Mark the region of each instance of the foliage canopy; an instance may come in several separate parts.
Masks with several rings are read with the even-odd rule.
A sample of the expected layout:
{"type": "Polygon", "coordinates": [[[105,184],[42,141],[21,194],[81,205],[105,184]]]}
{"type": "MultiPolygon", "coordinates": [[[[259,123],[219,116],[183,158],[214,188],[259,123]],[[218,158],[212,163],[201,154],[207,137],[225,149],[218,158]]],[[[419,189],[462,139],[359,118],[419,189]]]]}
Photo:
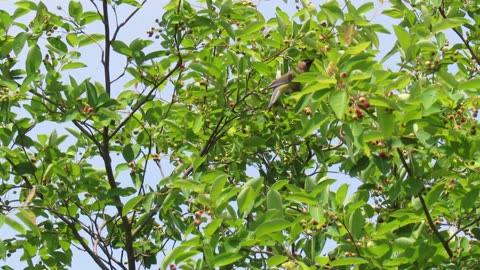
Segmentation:
{"type": "Polygon", "coordinates": [[[0,238],[0,259],[8,262],[12,254],[22,257],[27,269],[67,269],[78,252],[85,252],[100,269],[175,268],[179,269],[248,268],[316,269],[320,267],[340,269],[467,269],[478,265],[479,245],[480,140],[478,136],[480,9],[478,1],[393,1],[355,5],[350,2],[329,1],[319,5],[296,0],[297,12],[291,16],[277,7],[275,17],[266,19],[252,1],[168,1],[159,18],[129,41],[119,38],[127,25],[142,11],[146,2],[127,0],[81,2],[72,1],[57,10],[35,1],[17,1],[13,14],[0,9],[0,227],[15,229],[16,236],[0,238]],[[281,98],[271,111],[265,111],[270,92],[264,88],[279,74],[286,72],[302,59],[314,59],[311,70],[296,77],[303,85],[303,90],[281,98]],[[360,187],[349,190],[349,183],[337,184],[346,175],[360,181],[360,187]],[[101,52],[94,67],[84,60],[89,51],[101,52]],[[90,71],[100,72],[102,80],[81,77],[90,71]],[[391,30],[376,21],[395,21],[391,30]],[[337,244],[330,252],[324,248],[328,240],[337,244]],[[389,51],[379,50],[387,42],[389,51]]]}

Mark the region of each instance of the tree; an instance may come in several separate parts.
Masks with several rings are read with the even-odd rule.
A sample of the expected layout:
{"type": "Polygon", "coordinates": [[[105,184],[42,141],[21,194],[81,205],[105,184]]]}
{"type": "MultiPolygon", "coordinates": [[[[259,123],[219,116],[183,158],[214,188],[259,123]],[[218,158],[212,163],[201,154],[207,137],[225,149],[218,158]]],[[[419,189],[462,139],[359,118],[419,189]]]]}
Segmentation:
{"type": "Polygon", "coordinates": [[[160,269],[266,268],[303,269],[359,269],[400,268],[471,269],[478,264],[480,141],[477,135],[480,80],[478,52],[480,12],[477,1],[390,1],[390,5],[329,1],[319,5],[296,0],[297,12],[292,16],[277,8],[275,17],[267,20],[252,1],[171,1],[164,6],[160,17],[131,41],[122,40],[119,35],[148,1],[112,1],[68,2],[68,7],[53,10],[41,2],[17,1],[14,14],[0,10],[0,112],[0,177],[2,181],[0,226],[13,228],[17,234],[0,240],[0,259],[7,261],[11,254],[20,254],[29,269],[67,269],[78,252],[86,252],[100,269],[137,269],[160,265],[160,269]],[[303,90],[281,98],[270,112],[265,110],[271,91],[264,88],[280,73],[286,72],[302,59],[313,59],[312,69],[294,79],[303,84],[303,90]],[[85,64],[85,52],[99,51],[103,80],[81,79],[81,74],[93,70],[85,64]],[[362,183],[354,190],[346,183],[330,188],[347,174],[362,183]],[[376,20],[397,22],[390,32],[387,27],[368,18],[367,14],[376,20]],[[379,50],[387,37],[394,42],[389,51],[379,50]],[[113,59],[124,61],[119,75],[114,72],[113,59]],[[334,241],[336,246],[326,255],[325,242],[334,241]]]}

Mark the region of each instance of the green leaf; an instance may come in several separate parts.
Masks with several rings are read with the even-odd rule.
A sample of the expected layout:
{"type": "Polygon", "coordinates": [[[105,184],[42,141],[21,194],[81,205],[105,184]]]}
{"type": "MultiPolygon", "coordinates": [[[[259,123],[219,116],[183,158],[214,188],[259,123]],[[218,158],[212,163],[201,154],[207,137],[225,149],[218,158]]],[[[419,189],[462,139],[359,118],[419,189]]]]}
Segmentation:
{"type": "Polygon", "coordinates": [[[200,74],[207,75],[207,74],[217,79],[221,79],[223,75],[219,68],[214,65],[211,63],[204,62],[201,62],[197,63],[192,63],[189,65],[189,69],[190,68],[200,73],[200,74]]]}
{"type": "Polygon", "coordinates": [[[239,193],[237,201],[238,201],[239,211],[243,216],[247,216],[245,215],[253,208],[253,204],[256,197],[256,194],[254,190],[250,187],[245,187],[247,188],[243,188],[241,192],[239,193]]]}
{"type": "Polygon", "coordinates": [[[279,265],[288,260],[288,258],[287,256],[275,255],[267,259],[267,264],[269,268],[273,268],[275,266],[279,265]]]}
{"type": "Polygon", "coordinates": [[[348,77],[350,81],[363,80],[369,79],[371,78],[371,74],[357,69],[355,69],[350,73],[349,77],[348,77]]]}
{"type": "Polygon", "coordinates": [[[409,33],[401,26],[397,25],[393,25],[394,31],[397,36],[397,40],[400,46],[404,51],[408,49],[410,47],[411,43],[411,41],[409,33]]]}
{"type": "Polygon", "coordinates": [[[1,47],[0,45],[0,57],[4,58],[5,57],[10,54],[13,48],[14,44],[14,40],[10,38],[6,38],[2,43],[3,43],[1,47]]]}
{"type": "Polygon", "coordinates": [[[12,19],[10,15],[6,11],[2,10],[0,10],[0,29],[5,30],[9,29],[11,25],[12,21],[12,19]]]}
{"type": "Polygon", "coordinates": [[[357,9],[357,13],[359,14],[362,14],[371,10],[374,8],[374,3],[372,2],[368,2],[363,4],[357,9]]]}
{"type": "Polygon", "coordinates": [[[392,137],[396,124],[394,114],[390,111],[384,108],[377,108],[378,124],[379,122],[380,129],[384,137],[384,138],[389,139],[392,137]]]}
{"type": "Polygon", "coordinates": [[[400,106],[395,102],[387,98],[381,96],[378,96],[374,97],[370,97],[368,100],[370,104],[370,105],[375,106],[385,107],[391,109],[400,111],[402,110],[400,106]]]}
{"type": "Polygon", "coordinates": [[[356,55],[368,48],[371,44],[371,42],[364,42],[355,46],[351,46],[345,51],[344,56],[347,55],[356,55]]]}
{"type": "Polygon", "coordinates": [[[37,9],[37,5],[33,2],[32,1],[20,0],[21,1],[16,1],[15,4],[17,6],[20,8],[25,9],[30,11],[31,10],[35,10],[37,9]]]}
{"type": "Polygon", "coordinates": [[[315,220],[319,223],[324,223],[326,220],[324,213],[325,209],[323,207],[311,206],[309,208],[309,212],[314,220],[315,220]]]}
{"type": "Polygon", "coordinates": [[[456,17],[454,18],[447,18],[443,19],[439,22],[433,26],[433,31],[434,33],[449,29],[458,27],[466,25],[470,25],[471,21],[465,18],[456,17]]]}
{"type": "Polygon", "coordinates": [[[134,51],[140,51],[144,49],[153,43],[153,41],[149,40],[139,39],[141,38],[136,38],[130,43],[129,48],[131,48],[133,52],[134,51]]]}
{"type": "Polygon", "coordinates": [[[399,19],[403,19],[404,17],[404,13],[400,10],[396,8],[385,8],[384,10],[383,8],[382,14],[384,14],[392,18],[399,19]]]}
{"type": "Polygon", "coordinates": [[[14,172],[19,175],[26,175],[33,174],[37,169],[34,165],[32,168],[32,164],[29,162],[23,162],[16,164],[13,168],[14,172]]]}
{"type": "Polygon", "coordinates": [[[256,233],[257,237],[259,237],[280,231],[287,228],[291,226],[291,222],[281,218],[276,218],[267,221],[263,223],[257,228],[256,233]]]}
{"type": "Polygon", "coordinates": [[[125,163],[122,163],[118,165],[115,168],[115,177],[117,177],[119,173],[120,173],[129,169],[130,167],[129,165],[125,163]]]}
{"type": "Polygon", "coordinates": [[[424,39],[420,39],[416,44],[420,50],[426,52],[430,52],[435,51],[435,53],[438,49],[437,45],[434,42],[430,40],[424,39]]]}
{"type": "Polygon", "coordinates": [[[62,71],[71,69],[75,69],[87,67],[87,65],[81,62],[70,62],[62,66],[62,71]]]}
{"type": "Polygon", "coordinates": [[[345,111],[346,111],[348,104],[348,94],[344,91],[338,90],[333,92],[332,92],[329,97],[329,104],[335,114],[335,116],[339,119],[343,119],[345,111]]]}
{"type": "MultiPolygon", "coordinates": [[[[299,76],[294,79],[297,80],[304,77],[307,82],[312,82],[314,83],[307,84],[300,92],[291,94],[293,98],[297,97],[297,95],[302,96],[312,93],[324,92],[327,93],[329,92],[319,90],[331,90],[337,82],[338,81],[334,78],[320,78],[316,77],[309,81],[309,77],[303,76],[299,76]]],[[[303,75],[305,74],[300,74],[303,75]]]]}
{"type": "Polygon", "coordinates": [[[155,194],[154,192],[150,192],[149,194],[148,192],[143,203],[143,207],[145,211],[146,212],[150,212],[151,208],[153,204],[153,202],[155,198],[155,194]]]}
{"type": "Polygon", "coordinates": [[[5,260],[6,260],[7,256],[7,249],[3,240],[1,238],[0,240],[0,259],[5,260]]]}
{"type": "Polygon", "coordinates": [[[346,195],[348,191],[348,184],[344,183],[337,189],[335,197],[335,202],[337,206],[342,206],[344,201],[346,197],[346,195]]]}
{"type": "Polygon", "coordinates": [[[292,195],[288,195],[286,199],[290,201],[295,201],[304,203],[308,204],[313,205],[317,202],[315,197],[311,195],[303,193],[293,193],[292,195]]]}
{"type": "Polygon", "coordinates": [[[404,237],[400,237],[396,239],[395,238],[394,245],[402,248],[403,249],[407,249],[415,245],[415,240],[411,238],[404,237]]]}
{"type": "Polygon", "coordinates": [[[79,42],[78,46],[80,47],[92,44],[98,42],[103,41],[105,37],[101,34],[97,34],[93,33],[94,34],[86,35],[82,35],[78,36],[78,40],[79,42]]]}
{"type": "Polygon", "coordinates": [[[476,204],[476,200],[479,196],[479,189],[473,189],[463,196],[461,202],[462,207],[466,213],[468,211],[476,204]]]}
{"type": "Polygon", "coordinates": [[[15,81],[6,79],[5,80],[1,78],[0,79],[0,85],[8,87],[10,89],[16,89],[17,87],[17,85],[15,81]]]}
{"type": "Polygon", "coordinates": [[[449,71],[445,69],[441,69],[441,70],[437,72],[438,78],[440,79],[439,81],[443,84],[447,86],[449,86],[453,88],[457,88],[459,84],[455,77],[449,71]]]}
{"type": "Polygon", "coordinates": [[[344,16],[342,9],[339,7],[337,2],[331,1],[321,5],[321,9],[327,16],[330,23],[330,24],[334,24],[336,20],[343,20],[344,16]]]}
{"type": "Polygon", "coordinates": [[[425,201],[428,207],[432,207],[435,203],[437,203],[440,196],[443,191],[444,187],[444,185],[442,184],[438,184],[433,187],[432,188],[425,197],[425,201]]]}
{"type": "Polygon", "coordinates": [[[387,267],[391,267],[403,265],[411,263],[411,262],[410,258],[400,257],[396,257],[398,258],[389,259],[384,262],[383,266],[387,267]]]}
{"type": "Polygon", "coordinates": [[[348,224],[350,232],[355,240],[357,240],[364,236],[365,234],[364,225],[365,227],[365,219],[361,213],[361,209],[357,208],[349,217],[348,224]]]}
{"type": "Polygon", "coordinates": [[[317,262],[320,266],[324,266],[329,263],[330,259],[327,257],[316,256],[315,258],[315,262],[317,262]]]}
{"type": "Polygon", "coordinates": [[[474,78],[476,79],[472,79],[465,81],[459,83],[458,88],[460,90],[479,90],[480,88],[480,78],[474,78]]]}
{"type": "Polygon", "coordinates": [[[243,36],[253,34],[251,33],[255,33],[260,34],[260,30],[265,27],[265,23],[261,21],[253,21],[246,26],[241,35],[243,36]]]}
{"type": "Polygon", "coordinates": [[[362,264],[367,264],[368,262],[367,260],[359,257],[350,257],[348,258],[339,258],[334,260],[330,262],[330,266],[346,266],[362,264]]]}
{"type": "Polygon", "coordinates": [[[67,46],[60,38],[54,37],[50,37],[48,38],[47,39],[48,42],[47,47],[50,49],[62,55],[68,52],[68,50],[67,46]]]}
{"type": "Polygon", "coordinates": [[[26,229],[17,221],[8,216],[6,216],[5,219],[5,224],[6,224],[11,227],[11,228],[24,235],[26,234],[26,229]]]}
{"type": "Polygon", "coordinates": [[[135,160],[139,154],[141,149],[140,145],[136,144],[129,144],[125,146],[122,151],[122,154],[124,158],[127,163],[135,160]]]}
{"type": "Polygon", "coordinates": [[[133,52],[128,45],[126,45],[123,41],[117,40],[116,40],[111,43],[111,44],[114,51],[127,56],[133,57],[133,52]]]}
{"type": "Polygon", "coordinates": [[[66,40],[67,42],[70,46],[75,47],[78,45],[78,41],[77,34],[75,33],[69,33],[68,35],[67,33],[66,40]]]}
{"type": "Polygon", "coordinates": [[[19,55],[25,46],[28,36],[26,32],[20,32],[15,38],[13,42],[13,50],[16,55],[19,55]]]}
{"type": "Polygon", "coordinates": [[[287,27],[287,22],[289,22],[289,16],[283,11],[279,8],[277,6],[276,11],[277,29],[277,30],[280,35],[281,36],[285,36],[287,27]]]}
{"type": "Polygon", "coordinates": [[[192,132],[196,134],[200,131],[204,124],[204,117],[203,119],[202,115],[197,115],[195,118],[192,128],[192,132]]]}
{"type": "Polygon", "coordinates": [[[182,254],[185,253],[188,248],[188,247],[185,243],[182,245],[180,245],[174,248],[165,256],[163,260],[161,269],[167,269],[169,268],[169,264],[171,263],[178,257],[182,254]]]}
{"type": "Polygon", "coordinates": [[[42,59],[41,51],[40,50],[39,46],[35,43],[30,49],[27,55],[26,62],[26,68],[27,74],[30,74],[35,73],[39,70],[42,59]]]}
{"type": "Polygon", "coordinates": [[[144,198],[143,196],[137,196],[132,198],[124,204],[124,206],[122,210],[122,215],[125,216],[130,213],[130,211],[140,203],[144,198]]]}
{"type": "Polygon", "coordinates": [[[377,257],[382,257],[389,252],[392,248],[390,242],[387,246],[387,244],[380,244],[378,245],[376,244],[372,241],[371,245],[368,246],[368,250],[377,257]]]}
{"type": "Polygon", "coordinates": [[[94,85],[88,81],[85,81],[84,83],[86,92],[87,94],[87,101],[90,106],[95,107],[97,103],[97,97],[98,99],[97,91],[95,85],[94,85]]]}
{"type": "Polygon", "coordinates": [[[80,2],[72,1],[69,2],[69,7],[68,12],[69,10],[69,15],[73,18],[78,22],[82,13],[83,13],[83,8],[80,2]]]}
{"type": "Polygon", "coordinates": [[[218,201],[219,198],[222,192],[223,191],[229,175],[223,174],[216,177],[212,184],[210,194],[212,201],[216,203],[217,206],[224,202],[222,201],[218,201]]]}
{"type": "Polygon", "coordinates": [[[243,255],[236,253],[222,253],[216,256],[215,257],[214,262],[214,266],[217,267],[225,266],[233,263],[243,258],[243,255]]]}
{"type": "Polygon", "coordinates": [[[430,109],[431,106],[437,101],[438,91],[439,90],[434,87],[429,87],[423,91],[421,98],[423,108],[426,110],[430,109]]]}
{"type": "Polygon", "coordinates": [[[175,181],[171,184],[172,189],[173,188],[180,188],[186,190],[184,191],[203,192],[204,190],[205,184],[200,184],[197,182],[193,180],[181,180],[179,179],[175,181]]]}
{"type": "Polygon", "coordinates": [[[81,14],[81,18],[80,20],[82,25],[86,25],[96,21],[100,21],[102,18],[102,16],[96,12],[94,11],[86,11],[81,14]]]}
{"type": "Polygon", "coordinates": [[[277,190],[273,189],[270,189],[267,194],[267,209],[269,210],[271,209],[275,209],[279,211],[279,215],[275,216],[278,218],[283,218],[283,206],[282,199],[280,194],[277,190]]]}
{"type": "Polygon", "coordinates": [[[223,219],[214,219],[216,220],[212,220],[209,224],[206,225],[204,229],[204,233],[205,237],[212,237],[217,230],[221,225],[223,221],[223,219]]]}
{"type": "Polygon", "coordinates": [[[37,225],[36,224],[36,218],[35,214],[31,211],[26,209],[20,209],[18,213],[16,215],[30,230],[35,236],[39,236],[42,234],[41,233],[37,225]]]}
{"type": "Polygon", "coordinates": [[[204,165],[204,163],[207,158],[206,156],[200,156],[202,157],[197,157],[193,159],[193,168],[195,172],[203,163],[204,165]]]}
{"type": "Polygon", "coordinates": [[[406,75],[398,75],[392,80],[388,86],[388,89],[403,89],[409,85],[411,81],[411,77],[406,75]]]}
{"type": "Polygon", "coordinates": [[[222,20],[221,22],[220,20],[220,24],[223,28],[229,35],[232,40],[236,40],[236,36],[234,31],[230,23],[227,22],[222,20]]]}

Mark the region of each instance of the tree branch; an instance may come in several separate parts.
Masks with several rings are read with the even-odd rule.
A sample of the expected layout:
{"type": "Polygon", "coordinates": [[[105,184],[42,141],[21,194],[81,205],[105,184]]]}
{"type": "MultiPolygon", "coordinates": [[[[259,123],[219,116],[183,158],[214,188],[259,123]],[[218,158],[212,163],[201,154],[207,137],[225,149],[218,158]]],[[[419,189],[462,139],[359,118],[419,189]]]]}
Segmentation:
{"type": "Polygon", "coordinates": [[[450,242],[456,235],[464,230],[469,227],[480,221],[480,216],[470,222],[463,226],[462,226],[454,233],[447,239],[447,242],[450,242]]]}
{"type": "Polygon", "coordinates": [[[74,235],[81,245],[92,258],[101,269],[105,270],[109,270],[109,269],[103,262],[99,256],[97,256],[84,240],[77,229],[75,223],[70,222],[67,218],[63,216],[63,214],[54,209],[49,209],[68,226],[74,235]]]}
{"type": "MultiPolygon", "coordinates": [[[[421,193],[420,194],[419,192],[418,197],[421,203],[423,211],[427,219],[427,221],[434,234],[441,243],[444,248],[448,254],[451,259],[453,257],[453,253],[449,246],[448,247],[448,242],[444,239],[438,230],[429,212],[429,210],[421,193]]],[[[414,177],[413,173],[403,157],[403,154],[399,148],[396,148],[397,152],[401,161],[407,172],[409,176],[410,177],[414,177]]]]}
{"type": "Polygon", "coordinates": [[[110,34],[109,15],[108,8],[108,2],[110,1],[104,0],[103,1],[103,20],[105,36],[105,41],[104,56],[102,60],[102,61],[104,68],[105,89],[108,96],[112,95],[111,94],[110,68],[110,49],[111,45],[110,34]]]}
{"type": "MultiPolygon", "coordinates": [[[[473,58],[474,58],[478,66],[479,64],[480,66],[480,60],[478,56],[477,56],[475,52],[472,48],[469,43],[463,36],[458,29],[454,28],[451,29],[457,34],[457,35],[461,40],[471,54],[473,58]]],[[[448,18],[447,17],[445,13],[444,4],[444,0],[443,0],[441,4],[438,8],[439,12],[444,20],[445,19],[448,18]]]]}

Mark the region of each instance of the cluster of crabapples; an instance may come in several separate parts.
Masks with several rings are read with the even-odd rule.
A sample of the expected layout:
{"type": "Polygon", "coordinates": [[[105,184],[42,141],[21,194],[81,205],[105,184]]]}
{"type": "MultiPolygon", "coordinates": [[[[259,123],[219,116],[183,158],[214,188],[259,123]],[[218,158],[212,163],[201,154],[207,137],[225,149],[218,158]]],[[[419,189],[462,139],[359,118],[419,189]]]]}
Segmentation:
{"type": "Polygon", "coordinates": [[[349,114],[353,120],[357,120],[363,118],[365,114],[364,111],[369,111],[371,107],[371,106],[368,100],[364,97],[354,98],[350,103],[349,114]]]}
{"type": "MultiPolygon", "coordinates": [[[[454,178],[451,178],[447,180],[449,181],[443,186],[445,187],[443,187],[445,191],[452,190],[455,188],[455,183],[458,181],[454,178]]],[[[446,196],[446,193],[445,194],[446,196]]]]}
{"type": "Polygon", "coordinates": [[[79,112],[83,114],[90,115],[94,112],[94,108],[87,104],[83,107],[85,108],[81,108],[80,107],[79,112]]]}
{"type": "Polygon", "coordinates": [[[202,216],[204,212],[201,210],[197,210],[196,212],[195,210],[194,217],[195,217],[194,221],[193,221],[196,226],[199,226],[202,222],[202,216]]]}
{"type": "Polygon", "coordinates": [[[312,113],[312,111],[310,107],[305,107],[303,110],[304,114],[308,116],[310,116],[312,113]]]}
{"type": "Polygon", "coordinates": [[[133,161],[132,161],[128,163],[128,166],[131,168],[130,175],[134,176],[132,175],[135,175],[137,172],[138,171],[134,168],[136,167],[136,163],[133,161]]]}
{"type": "Polygon", "coordinates": [[[429,73],[438,71],[440,66],[440,60],[436,57],[437,53],[434,51],[432,51],[429,56],[428,59],[425,59],[425,56],[418,56],[416,59],[416,65],[415,67],[416,71],[421,71],[429,73]]]}
{"type": "MultiPolygon", "coordinates": [[[[395,182],[394,181],[394,180],[389,179],[385,178],[386,179],[383,179],[382,183],[377,184],[377,186],[372,191],[372,196],[376,205],[380,205],[381,203],[381,198],[382,198],[385,187],[395,182]]],[[[378,213],[377,209],[376,210],[378,213]]]]}
{"type": "MultiPolygon", "coordinates": [[[[0,102],[6,101],[11,98],[10,97],[11,92],[9,88],[7,87],[1,87],[0,90],[0,102]]],[[[15,90],[17,91],[13,92],[15,96],[18,96],[20,94],[19,90],[15,90]]]]}
{"type": "Polygon", "coordinates": [[[58,26],[52,26],[51,28],[46,31],[46,34],[47,36],[51,36],[55,31],[56,30],[58,29],[58,26]]]}
{"type": "Polygon", "coordinates": [[[236,3],[242,4],[244,6],[248,6],[255,7],[257,6],[256,3],[255,3],[252,1],[245,1],[241,0],[243,1],[239,1],[236,3]]]}
{"type": "MultiPolygon", "coordinates": [[[[326,209],[325,211],[324,209],[323,214],[326,219],[321,225],[319,221],[313,218],[309,219],[310,220],[302,219],[300,222],[300,224],[305,231],[305,233],[309,235],[313,233],[314,232],[326,232],[328,227],[328,226],[332,226],[336,224],[337,226],[341,226],[343,225],[339,222],[339,218],[335,214],[329,213],[326,209]]],[[[307,212],[305,209],[302,213],[302,214],[306,214],[307,212]]]]}
{"type": "MultiPolygon", "coordinates": [[[[461,103],[460,107],[447,115],[447,119],[453,123],[455,129],[462,129],[462,126],[466,123],[473,118],[476,118],[478,115],[478,109],[476,108],[472,109],[471,117],[468,112],[466,112],[465,108],[461,103]]],[[[476,126],[472,125],[470,129],[470,134],[472,135],[476,135],[476,126]]]]}
{"type": "Polygon", "coordinates": [[[155,33],[157,33],[159,34],[155,35],[155,39],[161,38],[160,37],[159,33],[160,33],[162,33],[164,29],[160,25],[160,21],[161,20],[157,19],[155,21],[159,27],[153,27],[153,26],[148,30],[146,32],[149,38],[150,37],[154,36],[155,33]]]}

